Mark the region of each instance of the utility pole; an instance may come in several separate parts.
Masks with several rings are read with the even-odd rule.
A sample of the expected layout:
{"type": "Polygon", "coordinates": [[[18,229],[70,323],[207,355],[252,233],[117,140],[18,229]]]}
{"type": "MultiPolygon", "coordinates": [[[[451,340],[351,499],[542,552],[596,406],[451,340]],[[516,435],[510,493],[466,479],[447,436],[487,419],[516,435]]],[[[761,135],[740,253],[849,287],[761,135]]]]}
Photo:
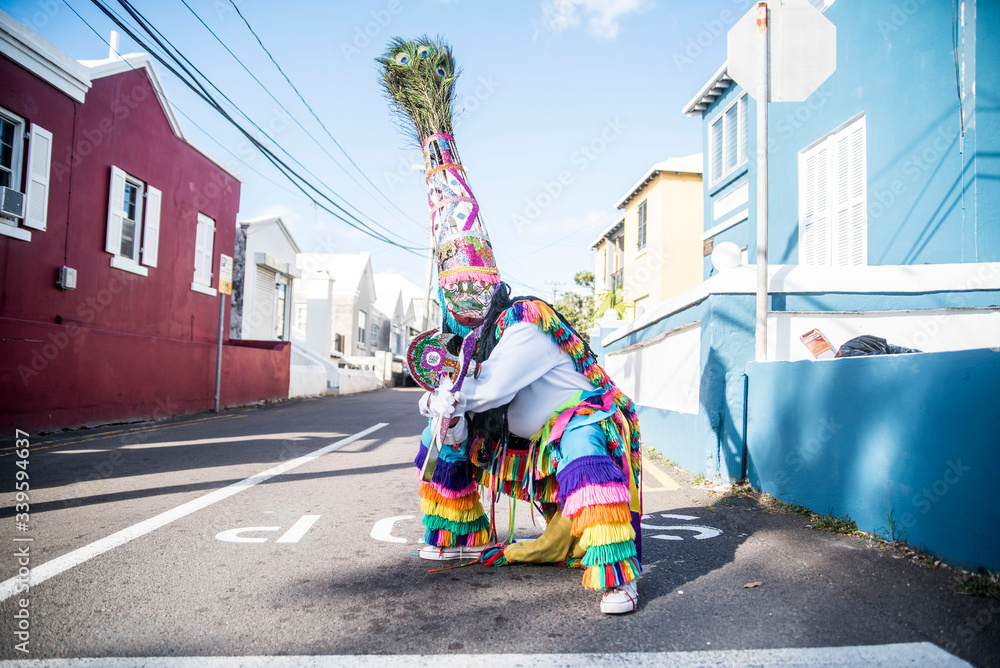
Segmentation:
{"type": "Polygon", "coordinates": [[[558,286],[564,285],[566,282],[558,281],[545,281],[546,284],[552,286],[552,303],[554,304],[557,298],[557,290],[558,286]]]}

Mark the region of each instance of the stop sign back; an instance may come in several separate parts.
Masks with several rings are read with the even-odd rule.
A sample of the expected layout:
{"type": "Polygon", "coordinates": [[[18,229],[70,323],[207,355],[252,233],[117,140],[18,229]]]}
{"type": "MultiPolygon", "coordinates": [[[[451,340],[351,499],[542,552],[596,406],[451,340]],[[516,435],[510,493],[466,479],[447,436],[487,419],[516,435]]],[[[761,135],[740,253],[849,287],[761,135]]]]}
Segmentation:
{"type": "MultiPolygon", "coordinates": [[[[836,26],[806,0],[767,0],[769,18],[770,46],[770,102],[801,101],[809,97],[836,69],[836,26]]],[[[754,7],[731,28],[728,34],[728,75],[738,83],[756,99],[758,81],[756,7],[754,7]]]]}

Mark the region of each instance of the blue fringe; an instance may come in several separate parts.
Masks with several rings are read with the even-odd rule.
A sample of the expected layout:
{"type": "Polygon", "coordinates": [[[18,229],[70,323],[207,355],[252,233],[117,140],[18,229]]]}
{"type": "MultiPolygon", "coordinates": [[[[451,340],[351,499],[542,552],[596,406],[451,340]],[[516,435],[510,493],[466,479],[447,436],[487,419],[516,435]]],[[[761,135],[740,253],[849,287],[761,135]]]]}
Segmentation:
{"type": "Polygon", "coordinates": [[[470,327],[462,325],[456,321],[447,309],[443,291],[439,284],[438,291],[439,301],[445,322],[450,330],[463,338],[474,330],[470,327]]]}
{"type": "Polygon", "coordinates": [[[589,455],[574,460],[559,468],[556,473],[556,477],[559,489],[558,498],[559,503],[563,503],[570,494],[587,484],[603,484],[615,482],[628,484],[628,480],[621,468],[608,455],[589,455]]]}
{"type": "MultiPolygon", "coordinates": [[[[470,485],[475,479],[473,475],[473,468],[469,462],[449,462],[439,457],[432,481],[452,491],[461,491],[470,485]]],[[[417,469],[421,469],[427,456],[427,447],[421,445],[415,458],[414,463],[417,469]]]]}

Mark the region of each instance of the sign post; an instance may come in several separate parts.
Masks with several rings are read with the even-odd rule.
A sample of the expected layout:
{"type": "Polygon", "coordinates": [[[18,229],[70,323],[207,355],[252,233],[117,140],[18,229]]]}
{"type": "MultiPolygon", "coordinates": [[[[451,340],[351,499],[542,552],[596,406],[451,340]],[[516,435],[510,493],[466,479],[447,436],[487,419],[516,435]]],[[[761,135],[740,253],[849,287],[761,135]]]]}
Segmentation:
{"type": "Polygon", "coordinates": [[[728,74],[756,100],[757,263],[755,343],[755,357],[757,361],[767,361],[767,316],[768,278],[767,237],[768,226],[768,102],[804,101],[836,70],[836,27],[806,0],[761,0],[728,32],[728,74]]]}
{"type": "Polygon", "coordinates": [[[222,365],[224,309],[225,296],[232,293],[233,257],[220,253],[219,298],[219,325],[217,351],[217,361],[214,403],[214,412],[220,412],[221,370],[222,365]]]}

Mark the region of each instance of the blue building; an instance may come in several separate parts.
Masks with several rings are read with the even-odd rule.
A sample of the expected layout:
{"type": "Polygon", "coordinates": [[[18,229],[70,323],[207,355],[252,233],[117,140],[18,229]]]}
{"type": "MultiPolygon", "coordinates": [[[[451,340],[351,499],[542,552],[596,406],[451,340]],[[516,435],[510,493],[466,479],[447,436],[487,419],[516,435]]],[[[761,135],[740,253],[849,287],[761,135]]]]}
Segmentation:
{"type": "Polygon", "coordinates": [[[769,109],[769,285],[767,362],[754,362],[756,183],[756,101],[731,79],[724,64],[682,111],[702,120],[706,249],[729,240],[744,252],[740,266],[716,270],[706,255],[703,284],[657,306],[622,328],[602,331],[600,353],[606,368],[638,405],[645,443],[689,470],[729,481],[745,478],[757,488],[822,513],[850,514],[861,528],[929,548],[956,564],[1000,567],[1000,524],[959,526],[969,520],[966,505],[1000,506],[1000,492],[988,475],[1000,438],[993,423],[1000,397],[1000,99],[1000,4],[984,0],[944,3],[916,0],[827,0],[824,14],[837,28],[837,70],[803,103],[772,103],[769,109]],[[800,339],[814,328],[820,330],[835,348],[863,333],[925,353],[816,360],[800,339]]]}

